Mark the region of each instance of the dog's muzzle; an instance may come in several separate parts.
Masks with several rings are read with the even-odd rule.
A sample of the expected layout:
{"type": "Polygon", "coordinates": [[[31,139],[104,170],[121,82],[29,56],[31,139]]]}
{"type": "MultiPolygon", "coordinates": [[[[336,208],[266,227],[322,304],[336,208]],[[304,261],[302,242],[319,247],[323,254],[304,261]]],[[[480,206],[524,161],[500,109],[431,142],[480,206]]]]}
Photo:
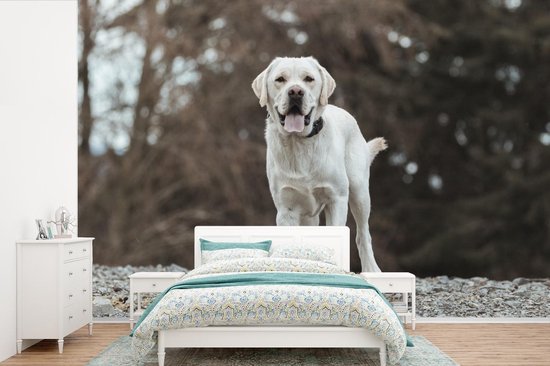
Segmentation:
{"type": "Polygon", "coordinates": [[[296,105],[291,106],[285,116],[277,111],[281,124],[287,132],[302,132],[306,126],[308,126],[311,122],[311,116],[313,111],[313,107],[307,115],[303,115],[300,108],[296,105]]]}

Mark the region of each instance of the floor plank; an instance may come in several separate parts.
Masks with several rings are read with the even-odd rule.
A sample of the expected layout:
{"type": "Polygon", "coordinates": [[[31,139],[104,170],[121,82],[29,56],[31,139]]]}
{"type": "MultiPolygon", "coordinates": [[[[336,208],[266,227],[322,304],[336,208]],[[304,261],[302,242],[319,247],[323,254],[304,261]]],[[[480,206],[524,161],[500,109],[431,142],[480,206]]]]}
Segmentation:
{"type": "Polygon", "coordinates": [[[85,365],[102,350],[120,336],[129,334],[129,324],[94,324],[92,337],[88,336],[88,328],[86,326],[73,333],[64,339],[64,350],[63,354],[58,354],[57,340],[44,340],[32,346],[25,350],[20,354],[16,355],[1,363],[2,366],[7,365],[43,366],[66,365],[76,366],[81,365],[85,365]]]}
{"type": "Polygon", "coordinates": [[[544,323],[542,324],[417,324],[416,331],[409,331],[413,335],[422,335],[463,366],[476,366],[481,365],[485,366],[508,365],[535,366],[550,366],[550,324],[544,323]]]}
{"type": "MultiPolygon", "coordinates": [[[[416,331],[409,330],[410,335],[420,335],[424,336],[463,366],[498,366],[506,365],[539,366],[550,365],[550,324],[441,324],[428,323],[417,324],[416,331]]],[[[85,364],[109,344],[119,337],[129,333],[129,324],[94,324],[94,336],[88,337],[86,326],[65,339],[64,353],[60,355],[57,351],[57,342],[53,340],[45,340],[39,343],[1,363],[4,366],[16,365],[23,366],[39,365],[43,366],[66,365],[76,366],[85,364]]]]}

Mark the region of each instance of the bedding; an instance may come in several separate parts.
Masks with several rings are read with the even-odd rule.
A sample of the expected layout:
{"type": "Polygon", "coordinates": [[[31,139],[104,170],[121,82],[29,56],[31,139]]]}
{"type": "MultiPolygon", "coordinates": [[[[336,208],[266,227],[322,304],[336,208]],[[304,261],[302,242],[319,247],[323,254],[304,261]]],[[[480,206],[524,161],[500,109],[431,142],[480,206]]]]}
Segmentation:
{"type": "Polygon", "coordinates": [[[290,258],[305,259],[330,263],[335,264],[335,253],[333,248],[315,245],[286,245],[282,244],[272,248],[271,249],[269,256],[275,258],[290,258]]]}
{"type": "Polygon", "coordinates": [[[132,345],[136,358],[141,359],[155,344],[156,330],[229,325],[334,325],[366,328],[386,342],[389,363],[396,363],[404,352],[407,342],[405,333],[398,317],[382,295],[360,276],[347,273],[337,266],[326,263],[292,258],[248,258],[214,262],[199,267],[185,275],[182,280],[157,297],[134,326],[132,345]]]}
{"type": "Polygon", "coordinates": [[[259,258],[268,256],[272,241],[270,240],[259,242],[215,242],[200,238],[201,248],[201,260],[203,264],[215,261],[240,258],[259,258]]]}
{"type": "Polygon", "coordinates": [[[190,278],[195,276],[220,273],[243,272],[301,272],[324,273],[335,273],[344,274],[348,273],[343,269],[333,264],[316,261],[291,258],[277,258],[268,257],[264,258],[239,258],[214,262],[203,265],[187,273],[185,279],[190,278]]]}

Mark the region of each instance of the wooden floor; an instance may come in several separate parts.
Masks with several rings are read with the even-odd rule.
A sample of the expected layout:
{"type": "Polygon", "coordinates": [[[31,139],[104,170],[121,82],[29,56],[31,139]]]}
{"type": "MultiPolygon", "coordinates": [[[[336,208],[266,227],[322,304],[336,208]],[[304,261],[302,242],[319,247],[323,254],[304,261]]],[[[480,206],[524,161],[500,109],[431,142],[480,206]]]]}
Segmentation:
{"type": "MultiPolygon", "coordinates": [[[[550,324],[417,324],[416,331],[409,330],[410,335],[421,335],[425,337],[463,366],[500,366],[504,365],[539,366],[550,365],[550,324]]],[[[94,324],[94,336],[88,338],[86,326],[65,339],[64,354],[58,354],[56,340],[45,340],[29,348],[22,353],[2,362],[1,365],[38,365],[42,366],[59,365],[68,365],[73,366],[84,365],[110,343],[118,337],[129,333],[129,326],[125,324],[94,324]]]]}

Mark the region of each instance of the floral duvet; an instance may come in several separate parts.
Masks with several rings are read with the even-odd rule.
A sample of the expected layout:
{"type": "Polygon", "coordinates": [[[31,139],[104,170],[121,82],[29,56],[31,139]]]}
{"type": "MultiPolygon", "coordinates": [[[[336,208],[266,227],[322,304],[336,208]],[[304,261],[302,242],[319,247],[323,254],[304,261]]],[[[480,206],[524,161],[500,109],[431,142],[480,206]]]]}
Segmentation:
{"type": "Polygon", "coordinates": [[[396,363],[404,353],[407,342],[406,335],[396,314],[379,292],[359,276],[348,273],[337,266],[328,263],[299,259],[266,257],[234,259],[213,262],[203,265],[183,276],[180,282],[159,296],[149,307],[134,328],[132,344],[136,358],[141,359],[155,344],[156,331],[161,330],[194,327],[238,325],[333,325],[365,328],[383,339],[387,346],[389,363],[396,363]]]}

